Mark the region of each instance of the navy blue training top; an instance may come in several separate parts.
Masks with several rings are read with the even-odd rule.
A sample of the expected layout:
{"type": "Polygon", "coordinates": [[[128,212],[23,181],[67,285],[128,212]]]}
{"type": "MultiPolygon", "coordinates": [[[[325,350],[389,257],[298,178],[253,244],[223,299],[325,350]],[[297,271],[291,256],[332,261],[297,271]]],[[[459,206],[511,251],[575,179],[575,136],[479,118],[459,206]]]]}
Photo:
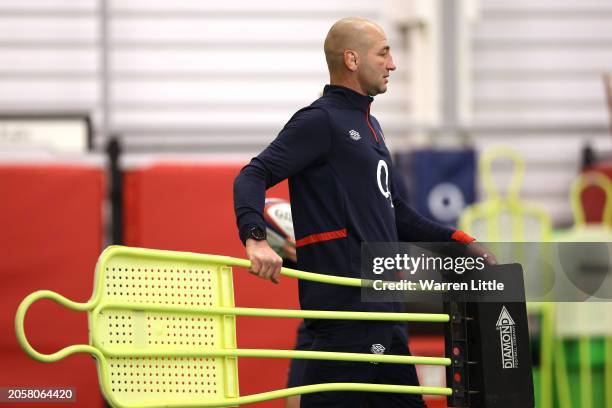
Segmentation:
{"type": "MultiPolygon", "coordinates": [[[[295,113],[272,143],[240,171],[234,183],[234,204],[240,236],[244,243],[247,230],[255,224],[265,230],[265,223],[262,216],[266,190],[288,177],[299,269],[324,274],[360,278],[361,242],[430,242],[449,241],[455,231],[422,217],[409,206],[404,197],[405,188],[400,175],[394,171],[390,154],[385,144],[383,133],[378,122],[370,113],[370,105],[373,99],[341,86],[326,85],[321,98],[295,113]]],[[[304,309],[382,311],[392,311],[396,308],[390,303],[364,303],[360,301],[360,289],[299,280],[300,305],[304,309]]]]}

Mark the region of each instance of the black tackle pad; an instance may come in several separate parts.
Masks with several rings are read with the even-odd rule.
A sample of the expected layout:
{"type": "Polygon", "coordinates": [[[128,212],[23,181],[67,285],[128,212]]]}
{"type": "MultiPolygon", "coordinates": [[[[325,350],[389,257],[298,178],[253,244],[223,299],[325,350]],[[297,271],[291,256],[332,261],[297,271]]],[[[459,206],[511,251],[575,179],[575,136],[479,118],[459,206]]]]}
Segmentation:
{"type": "Polygon", "coordinates": [[[490,277],[492,273],[514,283],[509,290],[522,292],[511,294],[510,299],[524,301],[494,302],[489,297],[486,301],[480,302],[473,298],[468,302],[464,302],[464,297],[459,295],[460,301],[454,301],[451,297],[445,304],[445,312],[451,316],[450,324],[446,325],[445,331],[446,355],[451,357],[452,365],[447,368],[447,385],[453,389],[453,395],[448,397],[448,407],[495,408],[528,408],[535,407],[530,348],[522,267],[518,264],[488,266],[484,271],[472,271],[469,279],[482,279],[490,277]]]}

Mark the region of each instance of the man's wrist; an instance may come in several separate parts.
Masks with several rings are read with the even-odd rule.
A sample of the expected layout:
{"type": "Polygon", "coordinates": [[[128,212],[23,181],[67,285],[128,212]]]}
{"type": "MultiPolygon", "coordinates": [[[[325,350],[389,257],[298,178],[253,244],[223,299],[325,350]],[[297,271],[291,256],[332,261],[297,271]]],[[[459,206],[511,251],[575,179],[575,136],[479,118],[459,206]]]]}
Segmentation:
{"type": "Polygon", "coordinates": [[[267,245],[267,241],[265,240],[262,241],[253,239],[252,238],[248,238],[245,242],[245,246],[249,247],[258,246],[262,246],[267,245]]]}
{"type": "Polygon", "coordinates": [[[460,242],[467,245],[477,240],[463,231],[459,230],[455,230],[451,237],[451,240],[458,242],[460,242]]]}
{"type": "Polygon", "coordinates": [[[246,245],[247,240],[251,239],[257,241],[265,241],[267,237],[266,230],[259,225],[255,224],[249,224],[240,229],[240,238],[244,245],[246,245]]]}

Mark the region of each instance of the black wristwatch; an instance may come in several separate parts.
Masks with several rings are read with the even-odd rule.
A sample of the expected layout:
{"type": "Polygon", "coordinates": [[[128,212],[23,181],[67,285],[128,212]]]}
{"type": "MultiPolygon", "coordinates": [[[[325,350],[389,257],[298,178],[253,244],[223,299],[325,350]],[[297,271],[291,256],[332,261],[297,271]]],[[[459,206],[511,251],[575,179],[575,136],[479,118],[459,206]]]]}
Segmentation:
{"type": "Polygon", "coordinates": [[[255,239],[253,240],[261,241],[266,240],[267,236],[266,235],[266,231],[261,228],[258,226],[251,226],[247,231],[245,241],[245,243],[247,239],[255,239]]]}

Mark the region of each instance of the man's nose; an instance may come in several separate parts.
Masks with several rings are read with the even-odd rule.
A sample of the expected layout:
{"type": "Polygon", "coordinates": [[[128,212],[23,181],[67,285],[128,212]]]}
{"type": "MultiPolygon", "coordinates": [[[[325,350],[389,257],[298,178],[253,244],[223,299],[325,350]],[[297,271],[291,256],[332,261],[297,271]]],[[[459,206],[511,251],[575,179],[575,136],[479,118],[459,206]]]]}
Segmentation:
{"type": "Polygon", "coordinates": [[[390,54],[389,59],[389,60],[387,64],[387,68],[388,70],[393,71],[397,68],[395,64],[394,63],[393,58],[390,54]]]}

